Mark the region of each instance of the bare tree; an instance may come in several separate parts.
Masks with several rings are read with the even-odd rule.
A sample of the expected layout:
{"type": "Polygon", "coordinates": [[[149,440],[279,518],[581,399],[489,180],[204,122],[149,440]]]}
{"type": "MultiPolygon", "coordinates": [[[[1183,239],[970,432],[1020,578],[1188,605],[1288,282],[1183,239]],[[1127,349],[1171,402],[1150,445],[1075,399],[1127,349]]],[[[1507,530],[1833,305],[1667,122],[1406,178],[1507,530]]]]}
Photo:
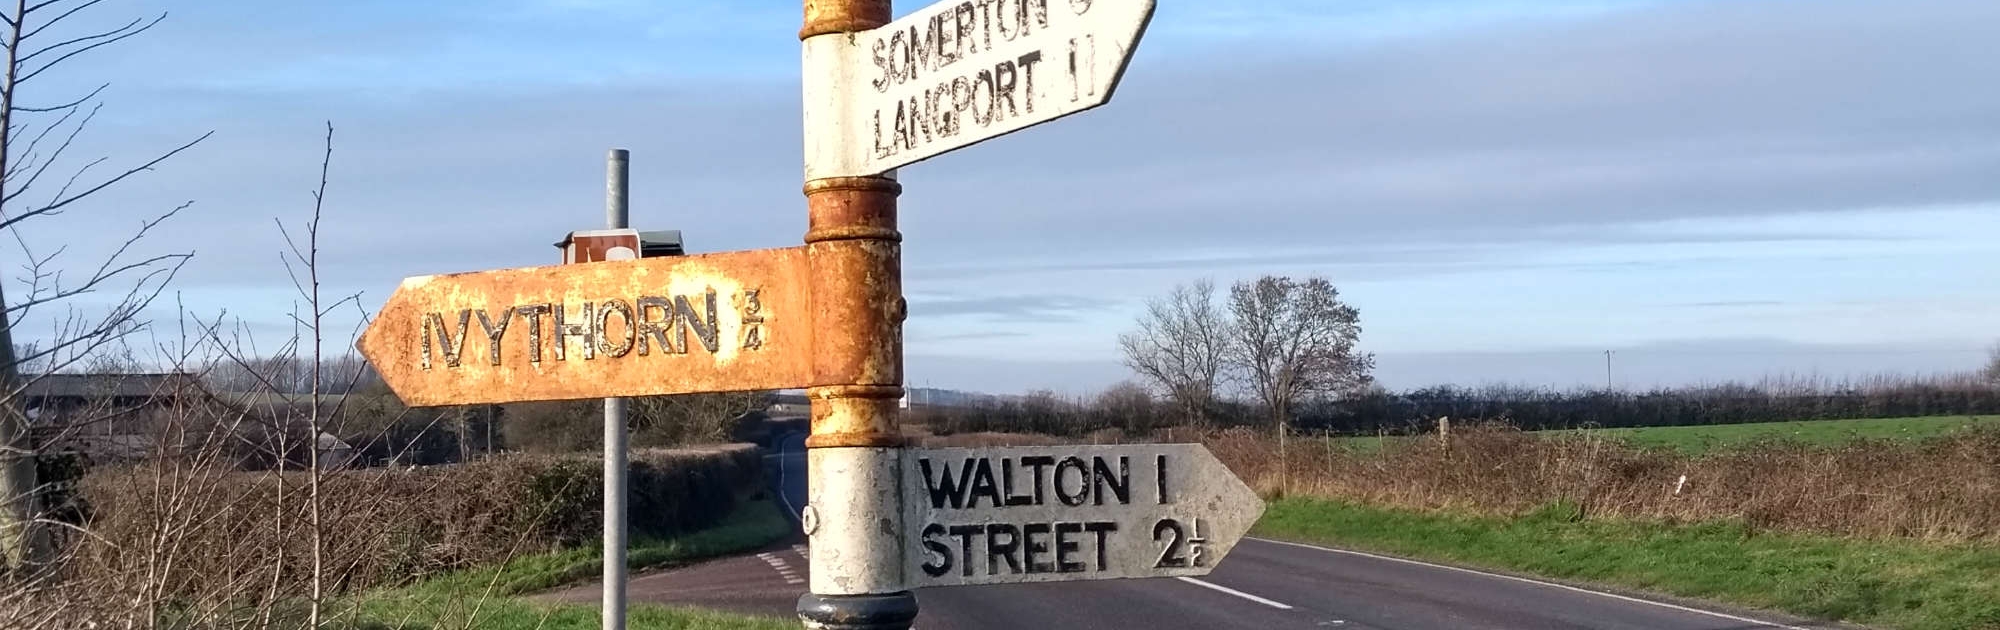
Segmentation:
{"type": "Polygon", "coordinates": [[[1326,278],[1311,277],[1301,281],[1286,276],[1264,276],[1252,281],[1239,281],[1231,287],[1230,308],[1233,318],[1232,365],[1243,373],[1252,391],[1269,413],[1279,437],[1282,458],[1293,406],[1304,397],[1352,391],[1372,382],[1373,355],[1355,352],[1360,330],[1358,310],[1340,301],[1337,290],[1326,278]]]}
{"type": "Polygon", "coordinates": [[[25,291],[10,298],[0,294],[0,397],[0,486],[0,561],[12,567],[40,566],[51,551],[41,523],[33,430],[18,395],[29,383],[22,375],[21,364],[30,362],[45,372],[57,371],[138,330],[137,319],[191,256],[191,252],[145,256],[132,252],[141,239],[193,202],[184,203],[141,222],[135,233],[99,262],[71,266],[61,259],[65,246],[46,251],[21,234],[23,222],[54,217],[85,206],[79,203],[137,174],[149,170],[207,138],[208,133],[123,170],[97,175],[91,170],[110,161],[102,157],[63,167],[65,154],[103,105],[97,99],[105,85],[72,100],[29,101],[21,90],[68,60],[149,30],[166,17],[140,18],[110,29],[72,28],[70,20],[102,0],[18,0],[0,7],[0,36],[7,58],[0,70],[0,230],[11,232],[22,256],[25,291]],[[26,355],[17,354],[15,327],[29,320],[30,309],[58,304],[85,294],[109,294],[110,307],[86,310],[70,306],[66,315],[56,318],[55,336],[26,355]],[[69,173],[51,175],[45,187],[37,188],[53,168],[69,173]]]}
{"type": "MultiPolygon", "coordinates": [[[[647,447],[724,442],[729,439],[736,419],[748,412],[768,407],[767,392],[741,391],[712,393],[638,397],[633,399],[631,420],[636,427],[634,435],[635,443],[647,447]]],[[[578,425],[588,427],[588,422],[578,425]]]]}
{"type": "Polygon", "coordinates": [[[2000,344],[1995,344],[1989,351],[1989,359],[1987,364],[1982,373],[1986,381],[1994,385],[2000,385],[2000,344]]]}
{"type": "Polygon", "coordinates": [[[1214,402],[1229,350],[1229,325],[1226,314],[1216,303],[1213,281],[1202,279],[1187,285],[1178,285],[1165,297],[1148,300],[1147,310],[1137,321],[1137,330],[1120,335],[1119,343],[1126,366],[1157,387],[1178,407],[1187,422],[1197,425],[1206,423],[1208,407],[1214,402]]]}
{"type": "Polygon", "coordinates": [[[1151,393],[1138,384],[1130,381],[1121,381],[1108,388],[1097,396],[1094,402],[1097,410],[1114,426],[1131,434],[1141,434],[1152,430],[1156,423],[1155,412],[1155,402],[1151,393]]]}

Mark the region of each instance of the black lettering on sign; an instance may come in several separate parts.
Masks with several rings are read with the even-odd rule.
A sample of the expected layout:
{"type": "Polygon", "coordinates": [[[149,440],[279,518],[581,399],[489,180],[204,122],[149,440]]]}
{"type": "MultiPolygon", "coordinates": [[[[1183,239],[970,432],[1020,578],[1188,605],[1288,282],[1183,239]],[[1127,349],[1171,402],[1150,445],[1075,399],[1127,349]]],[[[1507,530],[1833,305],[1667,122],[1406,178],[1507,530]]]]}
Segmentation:
{"type": "Polygon", "coordinates": [[[994,120],[995,111],[993,106],[994,90],[994,82],[991,70],[981,69],[970,82],[970,88],[966,101],[973,121],[982,127],[990,125],[994,120]],[[982,106],[980,98],[981,94],[986,98],[982,106]]]}
{"type": "MultiPolygon", "coordinates": [[[[874,153],[877,159],[884,159],[894,155],[896,146],[893,140],[891,144],[885,146],[883,139],[882,110],[878,109],[875,113],[873,121],[874,139],[874,153]]],[[[901,101],[897,104],[900,108],[901,101]]]]}
{"type": "Polygon", "coordinates": [[[1059,522],[1054,525],[1055,539],[1055,560],[1057,573],[1072,573],[1084,571],[1088,566],[1082,562],[1072,562],[1073,555],[1079,551],[1079,542],[1068,537],[1071,535],[1084,533],[1083,524],[1078,522],[1059,522]]]}
{"type": "Polygon", "coordinates": [[[1165,455],[1156,455],[1157,502],[1163,505],[1168,503],[1168,493],[1166,477],[1167,463],[1167,459],[1165,455]]]}
{"type": "Polygon", "coordinates": [[[1022,55],[1015,61],[1021,69],[1022,77],[1022,92],[1026,111],[1032,115],[1035,99],[1034,64],[1041,62],[1041,52],[1037,50],[1022,55]]]}
{"type": "Polygon", "coordinates": [[[954,509],[965,508],[966,489],[971,485],[971,467],[969,463],[961,466],[959,479],[954,483],[949,463],[942,464],[942,475],[934,475],[931,458],[921,458],[917,463],[927,488],[932,509],[943,509],[947,503],[954,509]]]}
{"type": "Polygon", "coordinates": [[[941,68],[948,67],[957,60],[959,49],[956,36],[955,11],[946,11],[932,16],[929,26],[933,33],[929,35],[936,43],[937,48],[936,52],[937,62],[936,67],[941,68]]]}
{"type": "Polygon", "coordinates": [[[1191,536],[1178,520],[1169,518],[1158,521],[1154,528],[1153,538],[1158,543],[1164,536],[1168,538],[1156,563],[1156,568],[1178,568],[1202,566],[1207,539],[1202,532],[1201,520],[1197,518],[1192,521],[1193,530],[1191,536]]]}
{"type": "Polygon", "coordinates": [[[584,360],[594,359],[595,345],[591,322],[594,318],[595,308],[593,303],[586,301],[581,304],[582,323],[569,324],[565,322],[566,305],[555,305],[553,312],[556,337],[553,348],[553,353],[556,360],[566,360],[566,346],[568,337],[580,337],[584,360]]]}
{"type": "Polygon", "coordinates": [[[916,80],[920,77],[919,68],[931,68],[932,50],[935,46],[934,37],[928,32],[920,36],[917,27],[913,26],[903,43],[904,57],[904,64],[898,75],[898,83],[906,83],[916,80]]]}
{"type": "Polygon", "coordinates": [[[1076,15],[1081,16],[1089,10],[1093,4],[1093,0],[1068,0],[1072,10],[1076,15]]]}
{"type": "Polygon", "coordinates": [[[1071,101],[1075,102],[1095,95],[1095,50],[1094,35],[1085,34],[1081,39],[1073,38],[1069,39],[1069,76],[1072,90],[1071,101]]]}
{"type": "Polygon", "coordinates": [[[980,41],[982,46],[986,49],[992,48],[992,36],[995,25],[994,16],[992,9],[998,0],[977,0],[979,14],[977,19],[981,36],[980,41]]]}
{"type": "MultiPolygon", "coordinates": [[[[941,112],[941,125],[939,137],[952,137],[958,135],[965,121],[965,113],[970,107],[972,91],[970,83],[965,76],[952,78],[949,84],[949,94],[951,98],[951,107],[941,112]]],[[[943,90],[945,86],[941,85],[939,89],[943,90]]]]}
{"type": "Polygon", "coordinates": [[[1016,65],[1014,60],[1003,60],[995,65],[993,72],[993,112],[992,116],[995,121],[1018,115],[1018,110],[1015,103],[1014,92],[1016,85],[1016,65]]]}
{"type": "Polygon", "coordinates": [[[550,312],[551,308],[550,304],[532,304],[515,307],[516,312],[523,316],[529,325],[530,362],[538,366],[541,361],[542,354],[541,317],[550,312]]]}
{"type": "MultiPolygon", "coordinates": [[[[705,349],[712,354],[719,350],[718,342],[719,324],[716,293],[712,288],[705,291],[704,311],[698,315],[686,296],[675,296],[674,301],[681,320],[687,323],[687,327],[692,328],[695,335],[705,349]]],[[[586,302],[586,310],[590,306],[586,302]]],[[[685,347],[684,340],[681,347],[685,347]]]]}
{"type": "Polygon", "coordinates": [[[1050,550],[1049,542],[1047,537],[1051,532],[1051,524],[1038,522],[1025,524],[1021,529],[1024,543],[1024,563],[1029,574],[1054,572],[1054,565],[1046,560],[1046,555],[1050,550]],[[1038,534],[1044,537],[1038,540],[1038,534]]]}
{"type": "Polygon", "coordinates": [[[972,537],[979,534],[985,529],[985,525],[951,525],[948,530],[951,535],[959,539],[959,556],[962,576],[971,576],[973,571],[972,564],[972,537]]]}
{"type": "Polygon", "coordinates": [[[1108,569],[1107,537],[1117,531],[1117,523],[1113,521],[1095,521],[1084,524],[1084,531],[1095,534],[1096,542],[1096,571],[1104,571],[1108,569]]]}
{"type": "Polygon", "coordinates": [[[751,350],[760,349],[764,342],[761,325],[765,320],[761,313],[761,303],[758,289],[753,289],[744,290],[744,300],[740,315],[744,326],[743,340],[741,344],[742,348],[751,350]]]}
{"type": "Polygon", "coordinates": [[[501,341],[514,313],[513,309],[509,308],[500,310],[497,326],[484,309],[477,311],[478,319],[482,329],[489,339],[489,360],[492,366],[501,366],[501,341]]]}
{"type": "Polygon", "coordinates": [[[684,334],[669,335],[669,327],[679,329],[682,324],[671,301],[662,296],[641,296],[636,301],[636,321],[637,351],[640,356],[648,356],[651,343],[657,343],[662,354],[684,354],[686,351],[684,334]],[[660,319],[653,319],[652,314],[657,310],[660,314],[660,319]]]}
{"type": "Polygon", "coordinates": [[[1006,563],[1010,574],[1021,574],[1021,564],[1017,555],[1020,545],[1020,530],[1013,525],[996,523],[987,525],[987,575],[997,575],[999,563],[995,561],[996,558],[1006,563]],[[1003,534],[1006,540],[1001,542],[1003,534]]]}
{"type": "Polygon", "coordinates": [[[1046,504],[1044,489],[1044,470],[1055,465],[1055,459],[1051,456],[1028,456],[1022,458],[1022,463],[1032,469],[1033,489],[1034,487],[1033,505],[1042,505],[1046,504]]]}
{"type": "MultiPolygon", "coordinates": [[[[985,458],[976,459],[977,466],[967,502],[967,508],[976,507],[979,500],[982,496],[989,499],[993,507],[1000,507],[1005,504],[1002,498],[989,461],[985,458]]],[[[972,462],[968,462],[966,466],[971,466],[972,462]]]]}
{"type": "Polygon", "coordinates": [[[948,530],[942,524],[932,523],[924,527],[921,534],[921,545],[935,558],[924,563],[920,566],[926,574],[936,578],[950,572],[953,564],[953,559],[950,548],[933,538],[945,535],[948,530]]]}
{"type": "Polygon", "coordinates": [[[871,46],[872,61],[881,73],[870,83],[880,92],[886,92],[893,82],[892,73],[892,65],[893,53],[885,56],[886,42],[881,39],[875,39],[871,46]]]}
{"type": "Polygon", "coordinates": [[[1020,34],[1019,19],[1022,8],[1022,0],[995,0],[995,28],[1000,34],[1004,41],[1012,41],[1020,34]],[[1009,2],[1012,2],[1011,12],[1009,8],[1009,2]]]}
{"type": "Polygon", "coordinates": [[[1026,506],[1035,504],[1035,496],[1031,493],[1015,494],[1015,487],[1016,472],[1013,458],[1002,458],[1002,465],[1001,479],[1006,506],[1026,506]]]}
{"type": "Polygon", "coordinates": [[[977,15],[974,3],[969,1],[959,3],[954,12],[953,18],[955,29],[954,40],[956,44],[953,58],[954,62],[968,54],[978,53],[979,48],[977,42],[973,37],[977,30],[977,15]]]}
{"type": "Polygon", "coordinates": [[[1091,482],[1089,475],[1089,467],[1079,458],[1072,456],[1065,458],[1057,465],[1053,480],[1054,490],[1057,497],[1064,505],[1073,506],[1080,506],[1088,499],[1091,482]],[[1077,488],[1074,494],[1066,491],[1068,485],[1065,481],[1065,471],[1076,470],[1077,488]]]}
{"type": "Polygon", "coordinates": [[[600,312],[594,320],[593,332],[596,338],[598,350],[609,357],[618,358],[627,355],[634,347],[636,340],[636,330],[631,305],[621,298],[604,301],[600,306],[600,312]],[[610,326],[609,322],[613,314],[619,315],[621,320],[621,328],[624,332],[623,336],[615,339],[608,332],[610,326]]]}
{"type": "Polygon", "coordinates": [[[1118,459],[1118,469],[1115,476],[1104,457],[1093,457],[1093,477],[1095,481],[1093,486],[1092,495],[1094,505],[1103,505],[1107,488],[1114,497],[1117,503],[1122,505],[1130,503],[1130,478],[1128,457],[1121,455],[1118,459]]]}
{"type": "Polygon", "coordinates": [[[423,343],[421,355],[421,367],[427,371],[432,368],[432,341],[434,329],[447,367],[455,368],[460,365],[460,358],[469,324],[471,310],[460,310],[456,335],[452,334],[446,327],[442,313],[427,313],[424,318],[423,343]]]}
{"type": "Polygon", "coordinates": [[[1168,538],[1155,564],[1155,568],[1179,568],[1188,566],[1186,558],[1181,548],[1185,533],[1179,522],[1174,519],[1163,519],[1157,522],[1153,530],[1153,540],[1159,542],[1164,535],[1168,538]]]}

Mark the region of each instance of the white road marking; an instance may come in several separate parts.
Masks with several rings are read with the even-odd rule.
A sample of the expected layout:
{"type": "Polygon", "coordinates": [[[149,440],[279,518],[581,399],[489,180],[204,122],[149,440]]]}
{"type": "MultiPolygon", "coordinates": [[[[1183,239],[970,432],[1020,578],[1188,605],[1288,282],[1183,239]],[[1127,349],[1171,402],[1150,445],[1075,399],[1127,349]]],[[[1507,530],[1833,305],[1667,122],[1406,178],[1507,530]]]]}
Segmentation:
{"type": "Polygon", "coordinates": [[[1339,549],[1286,541],[1248,537],[1259,541],[1332,553],[1350,555],[1502,579],[1599,596],[1614,599],[1714,617],[1760,627],[1776,628],[1782,630],[1812,630],[1804,627],[1781,624],[1723,613],[1583,588],[1552,582],[1476,570],[1356,551],[1339,549]]]}
{"type": "Polygon", "coordinates": [[[1278,609],[1289,610],[1293,608],[1292,606],[1268,599],[1194,578],[1181,576],[1175,579],[1221,592],[1278,609]]]}
{"type": "Polygon", "coordinates": [[[804,584],[805,580],[794,570],[786,560],[769,552],[757,553],[757,557],[763,560],[780,575],[786,584],[791,585],[804,584]]]}
{"type": "Polygon", "coordinates": [[[785,506],[789,515],[795,517],[801,512],[796,506],[792,505],[787,495],[784,491],[785,469],[786,458],[782,442],[779,447],[778,459],[779,483],[779,497],[781,501],[785,506]]]}

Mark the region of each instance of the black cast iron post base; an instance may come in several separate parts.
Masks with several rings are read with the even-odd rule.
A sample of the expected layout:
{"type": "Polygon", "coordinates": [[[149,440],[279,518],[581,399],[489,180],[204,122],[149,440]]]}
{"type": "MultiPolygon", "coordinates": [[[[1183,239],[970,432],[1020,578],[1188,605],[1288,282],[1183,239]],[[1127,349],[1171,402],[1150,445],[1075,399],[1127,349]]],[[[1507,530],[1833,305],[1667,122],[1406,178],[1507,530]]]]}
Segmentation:
{"type": "Polygon", "coordinates": [[[909,630],[918,610],[916,598],[911,592],[904,591],[888,594],[846,596],[805,594],[798,600],[797,613],[808,628],[819,630],[909,630]]]}

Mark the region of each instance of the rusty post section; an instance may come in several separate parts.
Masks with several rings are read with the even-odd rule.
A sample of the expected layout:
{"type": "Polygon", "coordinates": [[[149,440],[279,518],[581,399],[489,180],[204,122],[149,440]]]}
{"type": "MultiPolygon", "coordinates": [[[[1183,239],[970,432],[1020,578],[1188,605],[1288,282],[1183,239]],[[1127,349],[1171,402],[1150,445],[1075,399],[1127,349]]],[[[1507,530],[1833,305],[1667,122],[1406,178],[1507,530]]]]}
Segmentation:
{"type": "MultiPolygon", "coordinates": [[[[908,630],[917,612],[916,599],[902,586],[899,400],[903,395],[902,328],[905,311],[901,288],[900,237],[895,219],[900,186],[891,175],[874,177],[832,177],[804,182],[810,223],[805,239],[809,265],[812,334],[811,435],[808,440],[808,502],[800,521],[810,540],[810,592],[799,600],[797,612],[807,628],[838,630],[908,630]]],[[[814,51],[887,23],[892,13],[887,0],[806,0],[801,39],[806,45],[807,92],[834,81],[840,67],[814,51]]],[[[808,138],[828,134],[823,125],[842,124],[809,95],[806,114],[808,138]]]]}
{"type": "Polygon", "coordinates": [[[811,226],[806,236],[810,265],[814,337],[811,435],[807,448],[862,447],[899,447],[901,442],[897,419],[899,399],[903,396],[901,338],[903,306],[900,278],[900,236],[896,228],[896,199],[901,186],[892,179],[880,177],[841,177],[810,181],[805,188],[811,226]]]}

